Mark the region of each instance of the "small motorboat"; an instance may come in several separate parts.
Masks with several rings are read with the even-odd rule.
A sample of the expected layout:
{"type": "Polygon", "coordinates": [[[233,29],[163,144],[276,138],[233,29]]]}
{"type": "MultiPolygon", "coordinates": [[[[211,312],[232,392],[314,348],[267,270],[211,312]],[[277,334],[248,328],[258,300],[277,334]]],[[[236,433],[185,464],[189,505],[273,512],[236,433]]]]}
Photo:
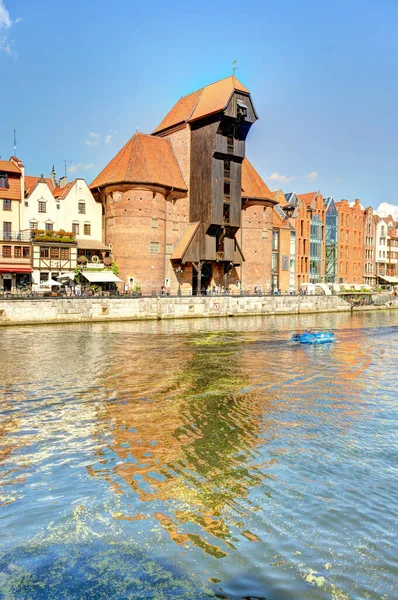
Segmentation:
{"type": "Polygon", "coordinates": [[[321,344],[330,343],[336,341],[336,337],[334,333],[326,331],[306,331],[300,334],[294,334],[291,339],[292,341],[304,344],[321,344]]]}

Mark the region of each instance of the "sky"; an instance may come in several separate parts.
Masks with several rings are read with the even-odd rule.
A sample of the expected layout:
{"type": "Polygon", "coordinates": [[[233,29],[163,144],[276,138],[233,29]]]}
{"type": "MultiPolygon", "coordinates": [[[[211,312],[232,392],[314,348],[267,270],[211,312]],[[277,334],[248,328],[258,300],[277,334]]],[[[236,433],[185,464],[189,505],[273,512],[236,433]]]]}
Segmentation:
{"type": "Polygon", "coordinates": [[[250,130],[246,145],[246,155],[272,190],[307,192],[320,190],[324,196],[334,196],[335,200],[360,198],[362,204],[398,216],[397,180],[398,96],[398,2],[394,0],[316,0],[231,0],[227,2],[176,0],[160,1],[110,0],[0,0],[0,156],[7,160],[14,152],[14,128],[17,136],[17,153],[30,175],[50,174],[53,163],[59,177],[67,165],[69,178],[80,176],[90,182],[137,130],[149,134],[181,96],[232,74],[232,63],[237,60],[236,76],[250,91],[259,119],[250,130]]]}

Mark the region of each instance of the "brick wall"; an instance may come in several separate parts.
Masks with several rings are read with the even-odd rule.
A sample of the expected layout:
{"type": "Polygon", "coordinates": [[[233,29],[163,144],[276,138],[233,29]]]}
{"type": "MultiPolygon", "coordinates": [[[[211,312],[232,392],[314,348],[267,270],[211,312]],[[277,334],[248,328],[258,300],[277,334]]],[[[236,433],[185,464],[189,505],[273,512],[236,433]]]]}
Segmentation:
{"type": "Polygon", "coordinates": [[[272,239],[272,207],[264,207],[264,202],[258,202],[250,201],[245,204],[243,211],[241,220],[242,226],[238,237],[245,260],[240,270],[241,285],[242,289],[252,291],[255,286],[266,292],[270,289],[271,285],[272,239]]]}
{"type": "Polygon", "coordinates": [[[351,207],[346,199],[335,204],[338,211],[338,282],[363,284],[363,212],[360,206],[359,200],[355,200],[355,205],[351,207]]]}

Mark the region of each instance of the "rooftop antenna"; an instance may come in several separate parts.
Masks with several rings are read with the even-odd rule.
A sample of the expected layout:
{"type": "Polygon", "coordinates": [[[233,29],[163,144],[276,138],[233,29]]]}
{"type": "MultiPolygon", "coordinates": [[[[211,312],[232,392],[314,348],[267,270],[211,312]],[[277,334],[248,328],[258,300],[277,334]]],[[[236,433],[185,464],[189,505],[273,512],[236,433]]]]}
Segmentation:
{"type": "Polygon", "coordinates": [[[56,159],[63,162],[64,164],[64,169],[65,177],[67,177],[67,164],[72,164],[73,162],[72,160],[60,159],[56,159]]]}
{"type": "Polygon", "coordinates": [[[16,149],[17,145],[16,138],[16,129],[14,129],[14,156],[16,156],[16,149]]]}
{"type": "Polygon", "coordinates": [[[239,61],[235,60],[232,63],[232,75],[235,76],[235,74],[236,70],[240,67],[237,66],[237,62],[239,61]]]}

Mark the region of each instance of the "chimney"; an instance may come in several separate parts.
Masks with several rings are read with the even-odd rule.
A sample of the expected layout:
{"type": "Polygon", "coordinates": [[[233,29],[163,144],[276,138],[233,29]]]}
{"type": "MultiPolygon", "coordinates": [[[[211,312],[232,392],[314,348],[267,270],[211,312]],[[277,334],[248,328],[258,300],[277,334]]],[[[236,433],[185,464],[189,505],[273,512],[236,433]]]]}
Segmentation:
{"type": "Polygon", "coordinates": [[[55,170],[54,165],[53,165],[51,173],[51,178],[54,188],[57,187],[57,183],[56,174],[55,170]]]}
{"type": "Polygon", "coordinates": [[[61,189],[64,188],[67,183],[67,176],[62,176],[59,181],[59,186],[61,189]]]}

